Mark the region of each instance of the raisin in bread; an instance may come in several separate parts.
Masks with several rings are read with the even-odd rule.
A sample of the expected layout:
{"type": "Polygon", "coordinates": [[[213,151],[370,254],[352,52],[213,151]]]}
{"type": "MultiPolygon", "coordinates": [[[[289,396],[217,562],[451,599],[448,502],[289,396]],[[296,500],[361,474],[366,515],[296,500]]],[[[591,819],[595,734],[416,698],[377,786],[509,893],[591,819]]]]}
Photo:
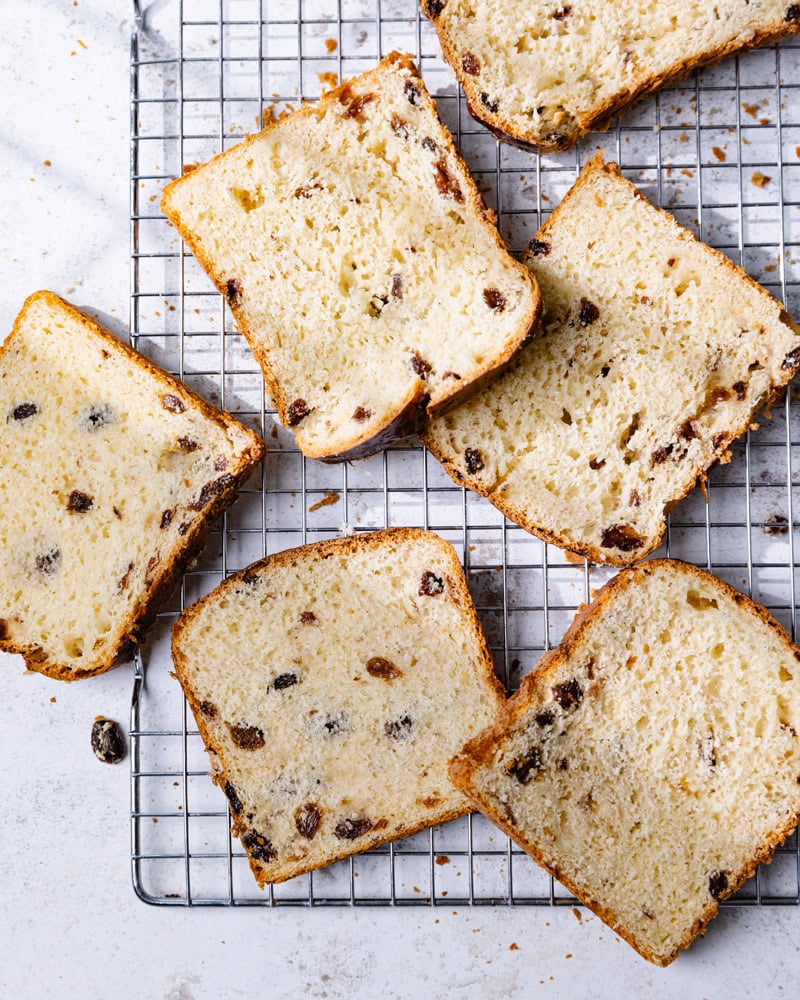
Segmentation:
{"type": "Polygon", "coordinates": [[[502,139],[547,153],[567,149],[586,131],[606,128],[614,116],[636,98],[684,76],[698,66],[712,62],[743,48],[770,43],[800,30],[800,5],[780,0],[722,0],[711,5],[704,0],[650,0],[646,3],[622,4],[616,0],[575,0],[570,4],[541,0],[520,4],[511,0],[421,0],[423,9],[435,25],[444,55],[464,88],[470,112],[502,139]]]}
{"type": "Polygon", "coordinates": [[[27,668],[67,681],[103,672],[136,641],[161,600],[166,597],[187,557],[199,549],[215,516],[233,501],[240,484],[263,453],[264,445],[256,435],[210,405],[50,291],[29,296],[0,352],[0,534],[4,554],[0,583],[0,650],[23,654],[27,668]]]}
{"type": "Polygon", "coordinates": [[[451,776],[478,807],[651,962],[665,966],[702,931],[718,910],[718,901],[733,894],[796,825],[800,811],[800,654],[778,623],[762,607],[703,570],[676,561],[656,560],[619,573],[575,619],[558,649],[545,655],[493,727],[473,739],[451,765],[451,776]]]}
{"type": "Polygon", "coordinates": [[[228,796],[235,834],[240,837],[259,885],[280,881],[469,811],[466,798],[449,783],[446,764],[467,738],[492,722],[505,700],[454,548],[434,534],[414,529],[393,529],[317,543],[276,554],[235,575],[183,613],[173,631],[173,655],[177,674],[215,767],[215,779],[228,796]]]}
{"type": "Polygon", "coordinates": [[[625,565],[654,551],[664,533],[666,510],[685,495],[713,462],[727,460],[729,443],[749,428],[753,413],[791,380],[800,363],[800,331],[777,301],[722,255],[703,244],[655,206],[598,155],[587,164],[578,181],[530,245],[526,258],[541,287],[545,306],[541,331],[506,374],[474,399],[431,422],[422,438],[454,479],[484,495],[511,519],[544,539],[600,562],[625,565]]]}
{"type": "Polygon", "coordinates": [[[161,206],[224,295],[261,366],[283,423],[293,428],[300,450],[312,458],[355,458],[378,451],[396,437],[414,430],[424,405],[433,411],[466,396],[505,364],[526,339],[539,312],[539,293],[528,271],[509,256],[470,175],[410,59],[394,53],[372,71],[338,88],[167,186],[161,206]]]}

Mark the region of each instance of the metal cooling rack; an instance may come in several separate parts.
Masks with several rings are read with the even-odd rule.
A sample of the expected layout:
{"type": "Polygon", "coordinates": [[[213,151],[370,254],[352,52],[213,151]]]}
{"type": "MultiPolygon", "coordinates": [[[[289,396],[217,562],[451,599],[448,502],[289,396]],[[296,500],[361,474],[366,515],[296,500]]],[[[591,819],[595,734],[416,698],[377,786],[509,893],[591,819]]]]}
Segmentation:
{"type": "MultiPolygon", "coordinates": [[[[513,690],[546,649],[557,643],[578,607],[613,571],[573,561],[507,521],[483,499],[456,487],[418,443],[404,443],[366,461],[332,466],[304,459],[270,407],[259,370],[221,297],[158,211],[161,190],[169,179],[237,142],[271,116],[318,97],[325,84],[363,72],[394,48],[413,53],[444,119],[454,133],[512,251],[521,250],[571,185],[583,161],[599,147],[656,201],[707,242],[721,249],[800,315],[800,47],[796,41],[741,55],[638,104],[607,133],[589,136],[574,152],[540,158],[501,144],[470,118],[451,72],[441,60],[435,34],[414,0],[156,0],[143,12],[137,2],[131,54],[131,332],[135,347],[262,433],[271,449],[261,472],[250,481],[157,623],[136,664],[131,723],[133,883],[141,899],[158,904],[354,905],[574,904],[573,898],[480,816],[465,817],[260,893],[241,849],[230,837],[227,803],[208,777],[208,760],[177,683],[170,677],[169,630],[179,610],[249,562],[298,543],[387,526],[412,525],[434,529],[452,542],[461,555],[501,676],[513,690]]],[[[764,604],[795,635],[800,539],[793,512],[800,507],[800,417],[791,392],[760,427],[733,446],[733,462],[710,473],[707,504],[698,489],[674,510],[661,553],[703,565],[764,604]]],[[[800,851],[795,834],[727,905],[800,904],[800,851]]]]}

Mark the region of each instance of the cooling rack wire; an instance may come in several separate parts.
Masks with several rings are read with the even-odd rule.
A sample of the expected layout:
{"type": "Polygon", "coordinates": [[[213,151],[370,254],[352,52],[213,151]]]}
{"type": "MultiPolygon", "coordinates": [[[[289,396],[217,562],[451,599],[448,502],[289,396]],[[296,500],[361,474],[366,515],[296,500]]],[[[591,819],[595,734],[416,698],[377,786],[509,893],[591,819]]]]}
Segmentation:
{"type": "MultiPolygon", "coordinates": [[[[208,778],[208,759],[178,685],[170,676],[169,630],[180,609],[256,558],[296,545],[354,531],[401,525],[431,528],[453,543],[461,556],[500,674],[510,691],[560,637],[580,605],[613,574],[610,570],[574,561],[508,522],[484,500],[455,486],[417,442],[405,442],[365,461],[331,466],[302,458],[271,408],[259,371],[224,302],[159,212],[160,190],[187,165],[201,162],[337,81],[367,70],[394,48],[413,54],[513,253],[522,249],[568,190],[586,158],[601,147],[649,197],[744,268],[800,316],[800,45],[795,41],[742,54],[639,103],[605,133],[588,135],[572,153],[538,157],[501,144],[471,118],[450,69],[441,61],[434,31],[413,0],[156,0],[148,6],[136,2],[131,48],[131,333],[134,346],[264,435],[270,450],[263,467],[225,517],[136,660],[131,716],[132,874],[136,893],[149,903],[179,905],[574,905],[574,899],[479,815],[464,818],[260,892],[237,840],[231,841],[226,801],[208,778]]],[[[795,635],[797,598],[800,419],[792,391],[767,420],[733,447],[733,460],[708,476],[708,503],[697,489],[672,512],[661,554],[694,562],[751,594],[795,635]]],[[[726,906],[800,904],[800,852],[795,834],[726,906]]]]}

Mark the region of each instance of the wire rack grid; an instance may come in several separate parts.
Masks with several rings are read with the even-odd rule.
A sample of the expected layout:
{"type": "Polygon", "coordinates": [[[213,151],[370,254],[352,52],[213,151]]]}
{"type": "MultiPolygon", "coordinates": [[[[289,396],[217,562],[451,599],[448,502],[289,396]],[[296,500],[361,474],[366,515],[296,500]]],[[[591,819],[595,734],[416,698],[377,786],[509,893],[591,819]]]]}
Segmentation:
{"type": "MultiPolygon", "coordinates": [[[[464,818],[259,892],[239,843],[231,840],[227,803],[209,779],[206,753],[176,682],[170,676],[169,629],[181,608],[251,561],[290,546],[354,531],[401,525],[431,528],[452,542],[460,554],[501,676],[512,691],[545,650],[557,643],[580,605],[612,572],[571,558],[509,523],[483,499],[456,487],[416,441],[405,442],[365,461],[337,466],[305,460],[278,421],[257,366],[222,299],[158,210],[165,182],[340,80],[366,70],[392,49],[412,52],[512,251],[520,251],[570,187],[584,159],[600,147],[657,203],[749,271],[796,315],[800,312],[800,81],[800,48],[796,42],[744,53],[637,104],[606,133],[587,136],[572,153],[538,157],[501,144],[471,119],[432,29],[414,0],[158,0],[143,11],[137,2],[131,54],[131,333],[134,346],[264,435],[270,452],[185,578],[171,606],[162,612],[136,664],[132,709],[132,871],[135,890],[147,902],[178,905],[410,905],[505,904],[574,905],[574,899],[478,814],[464,818]]],[[[767,420],[733,447],[733,460],[709,476],[707,502],[697,489],[673,511],[661,553],[706,567],[764,604],[795,635],[797,603],[800,420],[791,391],[767,420]]],[[[795,834],[727,905],[799,904],[800,848],[795,834]]]]}

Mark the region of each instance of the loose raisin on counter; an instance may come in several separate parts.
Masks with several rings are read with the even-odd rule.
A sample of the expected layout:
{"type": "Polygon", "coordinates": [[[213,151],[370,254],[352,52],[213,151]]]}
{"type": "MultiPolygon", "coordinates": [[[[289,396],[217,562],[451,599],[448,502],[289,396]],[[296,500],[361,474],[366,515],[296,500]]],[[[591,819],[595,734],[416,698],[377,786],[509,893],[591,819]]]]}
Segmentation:
{"type": "Polygon", "coordinates": [[[265,744],[264,733],[259,727],[242,724],[228,724],[228,726],[232,740],[239,748],[250,751],[262,748],[265,744]]]}
{"type": "Polygon", "coordinates": [[[125,741],[118,723],[103,717],[97,717],[93,723],[91,731],[91,747],[96,757],[102,762],[113,764],[119,763],[125,756],[125,741]]]}
{"type": "Polygon", "coordinates": [[[295,814],[295,824],[298,831],[305,839],[312,839],[317,831],[321,820],[321,811],[319,806],[315,803],[306,803],[302,807],[298,808],[295,814]]]}
{"type": "Polygon", "coordinates": [[[337,823],[334,830],[335,835],[341,839],[352,840],[357,838],[368,832],[372,829],[372,823],[367,817],[355,817],[351,818],[344,818],[337,823]]]}
{"type": "Polygon", "coordinates": [[[442,578],[438,577],[431,571],[427,571],[422,574],[418,596],[435,596],[444,592],[444,583],[442,578]]]}

